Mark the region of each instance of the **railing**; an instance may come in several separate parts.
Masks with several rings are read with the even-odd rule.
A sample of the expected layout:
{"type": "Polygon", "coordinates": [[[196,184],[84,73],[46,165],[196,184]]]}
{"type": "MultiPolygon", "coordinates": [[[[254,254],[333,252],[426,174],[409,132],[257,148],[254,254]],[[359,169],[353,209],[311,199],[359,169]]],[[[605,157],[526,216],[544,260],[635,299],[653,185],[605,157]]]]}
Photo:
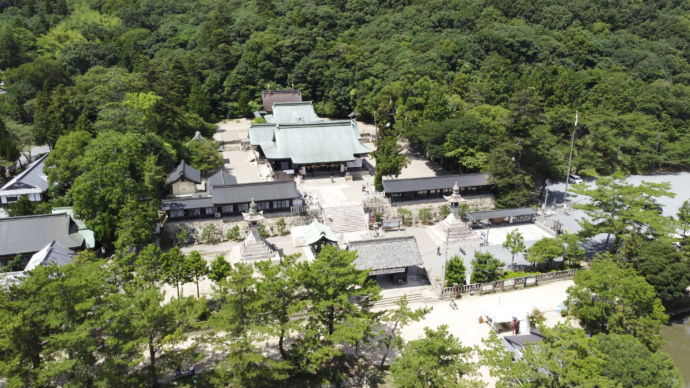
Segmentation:
{"type": "Polygon", "coordinates": [[[498,291],[506,291],[538,285],[545,282],[572,278],[580,269],[570,269],[570,270],[551,272],[527,276],[484,283],[478,283],[466,285],[461,285],[442,288],[441,297],[450,297],[468,293],[473,294],[477,292],[482,293],[486,293],[498,291]]]}

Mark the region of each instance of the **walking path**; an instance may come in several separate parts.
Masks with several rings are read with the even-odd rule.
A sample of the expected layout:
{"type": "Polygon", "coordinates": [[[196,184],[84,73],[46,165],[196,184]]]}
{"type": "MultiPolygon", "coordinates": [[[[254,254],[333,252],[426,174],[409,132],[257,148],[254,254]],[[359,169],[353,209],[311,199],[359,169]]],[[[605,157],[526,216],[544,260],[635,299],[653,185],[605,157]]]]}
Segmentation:
{"type": "MultiPolygon", "coordinates": [[[[566,289],[574,284],[572,280],[566,280],[514,291],[486,295],[466,296],[456,300],[457,310],[451,308],[449,300],[434,302],[411,302],[410,307],[414,309],[426,306],[433,309],[421,322],[415,322],[402,329],[402,337],[407,342],[424,337],[424,327],[435,329],[442,324],[448,325],[450,333],[459,338],[464,346],[484,348],[481,340],[488,337],[491,329],[487,322],[479,323],[479,317],[483,315],[486,308],[501,305],[522,304],[540,310],[546,319],[545,325],[551,327],[560,322],[565,322],[565,318],[560,315],[559,306],[567,298],[566,289]]],[[[487,368],[480,368],[479,372],[482,380],[491,386],[495,386],[496,380],[490,377],[487,368]]]]}

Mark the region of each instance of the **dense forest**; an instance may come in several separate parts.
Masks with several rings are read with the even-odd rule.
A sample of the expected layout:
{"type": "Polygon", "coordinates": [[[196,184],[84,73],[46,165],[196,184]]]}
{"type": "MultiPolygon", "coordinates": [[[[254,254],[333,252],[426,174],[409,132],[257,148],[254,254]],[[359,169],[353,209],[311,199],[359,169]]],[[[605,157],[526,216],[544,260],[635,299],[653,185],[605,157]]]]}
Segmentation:
{"type": "MultiPolygon", "coordinates": [[[[412,147],[441,162],[447,169],[465,172],[490,171],[499,184],[499,205],[510,206],[529,200],[528,192],[548,178],[564,178],[575,111],[580,111],[573,164],[576,172],[594,175],[685,169],[689,167],[690,121],[690,19],[687,1],[606,2],[594,1],[357,1],[193,1],[5,0],[0,3],[0,67],[5,91],[0,106],[6,130],[0,130],[0,158],[16,159],[16,147],[46,143],[54,147],[62,135],[81,130],[96,138],[105,131],[148,133],[168,145],[170,161],[157,160],[159,167],[169,168],[171,161],[185,156],[184,141],[198,130],[208,135],[213,129],[206,122],[249,115],[259,107],[261,89],[288,87],[300,88],[305,98],[313,100],[319,115],[343,117],[351,112],[378,125],[382,135],[377,156],[382,174],[395,174],[404,160],[392,156],[400,149],[395,140],[408,139],[412,147]]],[[[72,183],[71,176],[60,182],[64,195],[72,183]]]]}
{"type": "MultiPolygon", "coordinates": [[[[253,0],[0,0],[0,184],[32,146],[47,144],[52,150],[45,162],[50,187],[47,202],[36,205],[24,198],[8,209],[11,216],[49,211],[50,206],[73,206],[77,217],[86,221],[110,259],[97,258],[94,252],[81,252],[73,265],[40,267],[19,284],[0,291],[0,374],[8,386],[158,386],[203,359],[209,363],[198,380],[182,379],[180,386],[318,386],[330,384],[417,386],[480,386],[475,372],[484,365],[502,386],[681,386],[680,378],[669,357],[661,351],[660,327],[669,320],[663,311],[681,306],[689,282],[687,237],[677,251],[675,229],[690,230],[690,205],[686,200],[675,221],[656,213],[653,198],[670,194],[664,186],[622,184],[624,174],[689,169],[690,161],[690,4],[686,1],[420,0],[253,0]],[[599,180],[595,188],[575,188],[594,202],[581,206],[590,216],[579,236],[544,240],[528,250],[514,246],[535,264],[549,264],[558,255],[574,262],[582,259],[577,240],[605,233],[612,248],[595,259],[590,270],[577,273],[563,312],[581,322],[583,330],[561,325],[545,330],[546,338],[515,363],[496,337],[487,338],[482,352],[464,346],[443,326],[426,330],[425,337],[404,343],[402,328],[423,318],[429,310],[408,308],[406,298],[385,313],[370,310],[382,293],[353,263],[355,253],[327,248],[310,264],[286,255],[279,263],[231,264],[219,257],[208,267],[197,251],[184,255],[177,246],[166,252],[150,243],[167,173],[183,158],[204,173],[223,164],[211,138],[218,120],[251,116],[260,106],[262,89],[298,88],[322,116],[342,119],[350,114],[377,125],[377,178],[397,174],[405,163],[404,145],[458,172],[487,171],[496,181],[498,206],[517,206],[532,203],[535,191],[546,179],[564,179],[575,127],[573,170],[586,175],[614,175],[599,180]],[[205,276],[213,281],[213,296],[199,298],[198,281],[205,276]],[[197,282],[197,299],[179,293],[180,284],[197,282]],[[179,291],[166,300],[163,285],[179,291]],[[208,140],[191,141],[197,131],[208,140]]],[[[484,268],[473,262],[473,280],[487,282],[504,274],[487,253],[484,268]]]]}

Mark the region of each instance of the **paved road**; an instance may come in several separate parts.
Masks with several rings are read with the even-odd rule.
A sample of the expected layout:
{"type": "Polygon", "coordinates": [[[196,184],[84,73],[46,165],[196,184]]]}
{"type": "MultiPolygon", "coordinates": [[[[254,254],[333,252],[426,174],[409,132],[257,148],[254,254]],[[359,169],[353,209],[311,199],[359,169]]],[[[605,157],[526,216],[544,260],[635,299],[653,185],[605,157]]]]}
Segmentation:
{"type": "MultiPolygon", "coordinates": [[[[683,202],[690,199],[690,171],[681,173],[658,175],[634,175],[626,178],[626,182],[638,185],[643,181],[656,183],[667,182],[671,184],[671,192],[676,193],[675,197],[663,197],[657,198],[657,202],[661,205],[665,216],[675,216],[683,202]]],[[[547,217],[551,219],[557,220],[568,228],[569,233],[576,233],[581,229],[576,221],[586,216],[582,210],[571,210],[566,213],[560,212],[547,217]]],[[[563,200],[563,193],[565,186],[564,182],[559,182],[548,185],[549,194],[548,199],[548,205],[551,207],[554,203],[558,204],[562,204],[563,200]]],[[[568,200],[574,203],[583,203],[587,201],[587,197],[572,193],[569,187],[568,200]]],[[[587,185],[594,186],[594,180],[588,180],[587,185]]]]}

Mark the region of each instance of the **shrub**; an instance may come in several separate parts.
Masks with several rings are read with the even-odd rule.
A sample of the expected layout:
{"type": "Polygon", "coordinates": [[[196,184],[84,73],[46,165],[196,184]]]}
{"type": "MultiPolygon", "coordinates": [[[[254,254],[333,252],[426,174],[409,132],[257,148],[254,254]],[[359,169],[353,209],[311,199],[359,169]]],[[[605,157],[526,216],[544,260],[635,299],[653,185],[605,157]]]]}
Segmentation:
{"type": "Polygon", "coordinates": [[[243,239],[241,235],[239,226],[235,225],[230,229],[226,232],[226,239],[233,241],[240,241],[243,239]]]}
{"type": "Polygon", "coordinates": [[[467,221],[467,214],[469,209],[469,205],[466,203],[460,203],[458,209],[458,214],[463,221],[467,221]]]}
{"type": "Polygon", "coordinates": [[[259,224],[258,228],[257,229],[258,234],[263,238],[266,238],[271,236],[270,231],[266,228],[264,224],[259,224]]]}
{"type": "Polygon", "coordinates": [[[215,244],[221,241],[220,234],[215,224],[209,223],[203,227],[200,239],[201,242],[207,244],[215,244]]]}
{"type": "Polygon", "coordinates": [[[449,206],[447,205],[442,205],[439,209],[439,215],[441,219],[445,219],[451,212],[451,210],[449,206]]]}
{"type": "Polygon", "coordinates": [[[418,218],[422,223],[427,224],[431,223],[433,216],[431,210],[428,208],[423,208],[418,211],[418,218]]]}
{"type": "Polygon", "coordinates": [[[410,210],[402,208],[398,208],[397,212],[398,216],[402,219],[402,223],[407,226],[410,226],[412,223],[412,213],[410,210]]]}
{"type": "Polygon", "coordinates": [[[280,217],[276,224],[277,231],[279,235],[285,235],[289,233],[289,232],[286,227],[286,223],[284,219],[285,218],[280,217]]]}
{"type": "Polygon", "coordinates": [[[180,228],[175,235],[175,240],[177,244],[174,245],[186,245],[189,241],[190,236],[188,230],[185,226],[181,226],[180,228]]]}
{"type": "Polygon", "coordinates": [[[9,262],[10,271],[21,271],[24,269],[25,265],[24,261],[21,255],[22,254],[18,254],[9,262]]]}

